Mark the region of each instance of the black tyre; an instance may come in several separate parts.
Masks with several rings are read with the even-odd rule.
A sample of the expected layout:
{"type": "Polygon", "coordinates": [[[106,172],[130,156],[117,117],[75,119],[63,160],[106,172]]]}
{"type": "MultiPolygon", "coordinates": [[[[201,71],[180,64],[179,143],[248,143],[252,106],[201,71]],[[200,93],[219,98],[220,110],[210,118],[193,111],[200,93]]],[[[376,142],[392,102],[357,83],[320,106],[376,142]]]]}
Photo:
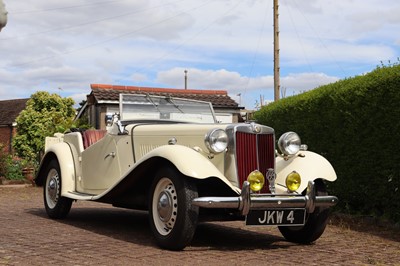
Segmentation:
{"type": "Polygon", "coordinates": [[[61,191],[62,183],[60,167],[58,161],[54,159],[48,165],[47,169],[45,173],[46,175],[46,179],[45,183],[43,197],[44,195],[44,203],[46,211],[49,217],[55,219],[60,219],[65,218],[68,214],[71,208],[72,203],[72,199],[67,198],[61,196],[61,191]]]}
{"type": "Polygon", "coordinates": [[[191,241],[195,232],[198,220],[199,208],[191,204],[193,199],[198,196],[197,189],[194,183],[183,175],[174,168],[162,168],[157,174],[150,189],[149,200],[149,217],[151,229],[157,243],[160,247],[171,250],[183,250],[191,241]]]}
{"type": "MultiPolygon", "coordinates": [[[[307,215],[305,226],[280,226],[279,229],[281,233],[285,239],[291,242],[303,244],[308,244],[313,242],[317,240],[323,233],[326,227],[328,221],[329,213],[329,208],[325,207],[317,207],[314,212],[307,215]]],[[[318,180],[315,182],[316,190],[316,196],[322,196],[327,195],[326,188],[322,181],[318,180]]]]}

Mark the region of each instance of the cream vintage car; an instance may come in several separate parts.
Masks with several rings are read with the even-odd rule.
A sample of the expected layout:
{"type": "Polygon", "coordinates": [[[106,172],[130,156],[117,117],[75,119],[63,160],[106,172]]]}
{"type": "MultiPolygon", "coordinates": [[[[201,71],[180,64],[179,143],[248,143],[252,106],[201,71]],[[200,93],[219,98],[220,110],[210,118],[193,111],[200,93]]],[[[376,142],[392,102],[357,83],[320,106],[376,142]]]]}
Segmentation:
{"type": "Polygon", "coordinates": [[[82,131],[76,130],[62,134],[58,133],[46,139],[45,153],[35,182],[44,187],[44,206],[49,217],[55,219],[65,218],[69,212],[73,201],[88,200],[111,204],[116,207],[144,210],[148,210],[152,234],[160,247],[172,250],[181,250],[191,243],[198,222],[232,219],[243,220],[248,225],[277,226],[286,240],[298,243],[311,243],[322,235],[327,223],[329,208],[337,203],[338,199],[327,194],[324,182],[336,180],[335,171],[329,162],[321,156],[307,150],[306,145],[301,145],[299,136],[293,132],[284,133],[277,142],[272,128],[252,122],[229,124],[217,123],[211,103],[177,98],[143,95],[128,95],[120,94],[120,113],[114,115],[107,131],[91,130],[82,131]]]}

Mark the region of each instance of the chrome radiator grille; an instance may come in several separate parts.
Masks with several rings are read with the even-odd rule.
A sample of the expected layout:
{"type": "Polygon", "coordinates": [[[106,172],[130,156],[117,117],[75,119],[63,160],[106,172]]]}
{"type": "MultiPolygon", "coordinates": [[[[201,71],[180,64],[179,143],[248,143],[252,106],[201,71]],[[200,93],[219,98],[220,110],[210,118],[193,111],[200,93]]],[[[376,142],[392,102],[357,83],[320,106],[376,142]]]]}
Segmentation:
{"type": "MultiPolygon", "coordinates": [[[[246,179],[249,173],[257,169],[265,175],[268,169],[275,167],[275,158],[274,135],[273,133],[263,134],[257,134],[237,131],[235,134],[236,156],[236,164],[240,187],[246,179]]],[[[266,182],[261,192],[265,193],[269,191],[267,181],[266,182]]]]}

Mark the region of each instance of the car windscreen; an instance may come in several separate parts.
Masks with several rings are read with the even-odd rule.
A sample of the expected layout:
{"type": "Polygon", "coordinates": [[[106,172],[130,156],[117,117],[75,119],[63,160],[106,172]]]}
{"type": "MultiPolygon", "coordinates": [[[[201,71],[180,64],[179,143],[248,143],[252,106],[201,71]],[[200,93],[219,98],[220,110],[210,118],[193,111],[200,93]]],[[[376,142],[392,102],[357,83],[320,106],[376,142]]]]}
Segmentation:
{"type": "Polygon", "coordinates": [[[121,120],[133,120],[156,119],[198,123],[215,123],[216,121],[213,109],[211,103],[207,102],[178,98],[174,98],[167,96],[140,95],[136,94],[132,95],[128,94],[120,94],[120,112],[121,120]]]}

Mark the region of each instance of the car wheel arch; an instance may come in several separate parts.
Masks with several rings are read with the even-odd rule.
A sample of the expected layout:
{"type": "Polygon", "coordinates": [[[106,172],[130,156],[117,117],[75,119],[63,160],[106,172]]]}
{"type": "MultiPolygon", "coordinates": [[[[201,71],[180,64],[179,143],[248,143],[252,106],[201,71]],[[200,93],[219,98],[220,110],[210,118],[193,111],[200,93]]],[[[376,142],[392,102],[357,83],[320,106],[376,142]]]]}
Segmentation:
{"type": "Polygon", "coordinates": [[[69,191],[75,191],[75,166],[72,153],[70,147],[67,143],[57,143],[49,148],[46,153],[42,160],[39,168],[38,173],[35,178],[35,183],[39,186],[43,186],[45,182],[46,176],[46,172],[48,164],[53,160],[57,160],[60,166],[61,175],[63,184],[61,194],[62,196],[66,196],[69,191]]]}
{"type": "Polygon", "coordinates": [[[199,191],[199,196],[209,196],[215,194],[217,192],[227,196],[234,196],[238,194],[228,186],[219,178],[215,176],[210,176],[206,178],[200,179],[186,175],[175,166],[174,163],[163,157],[153,157],[143,162],[132,170],[127,176],[106,195],[104,199],[111,197],[116,197],[112,200],[115,204],[119,197],[123,198],[130,197],[129,195],[134,195],[143,199],[141,204],[141,208],[147,208],[147,201],[149,192],[151,185],[156,177],[157,172],[162,168],[175,168],[182,176],[182,177],[190,179],[197,184],[199,191]]]}
{"type": "Polygon", "coordinates": [[[45,172],[46,174],[46,167],[53,159],[58,160],[58,159],[55,153],[51,152],[49,152],[44,156],[42,160],[35,178],[35,184],[38,186],[43,186],[46,179],[45,172]]]}
{"type": "Polygon", "coordinates": [[[173,165],[177,168],[179,172],[186,176],[199,180],[205,180],[214,177],[221,181],[234,192],[240,193],[240,189],[232,184],[220,169],[216,167],[210,159],[205,157],[204,155],[193,149],[182,145],[164,145],[166,146],[161,146],[148,153],[137,162],[136,161],[137,167],[148,162],[152,162],[154,160],[160,160],[163,162],[169,163],[173,165]]]}

